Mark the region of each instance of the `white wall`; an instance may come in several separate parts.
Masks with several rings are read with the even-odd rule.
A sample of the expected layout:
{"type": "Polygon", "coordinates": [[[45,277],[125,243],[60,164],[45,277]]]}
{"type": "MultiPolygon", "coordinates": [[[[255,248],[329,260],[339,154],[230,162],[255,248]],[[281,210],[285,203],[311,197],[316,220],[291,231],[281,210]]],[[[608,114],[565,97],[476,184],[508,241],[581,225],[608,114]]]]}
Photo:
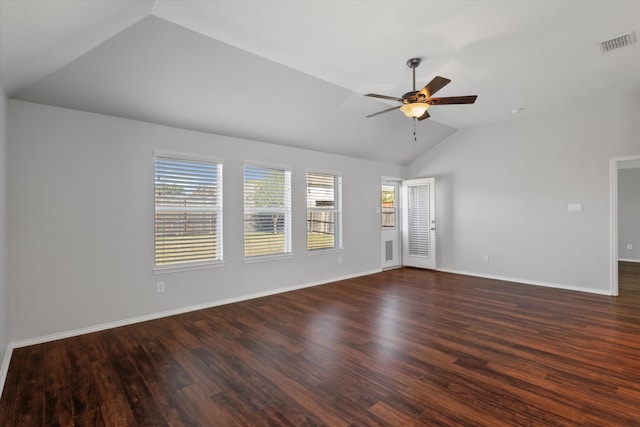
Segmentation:
{"type": "Polygon", "coordinates": [[[631,168],[618,170],[618,255],[619,259],[630,260],[640,262],[640,168],[631,168]],[[628,244],[632,244],[632,250],[627,249],[628,244]]]}
{"type": "Polygon", "coordinates": [[[7,209],[7,164],[6,159],[7,137],[7,98],[4,89],[0,82],[0,364],[9,342],[9,315],[7,271],[7,229],[6,225],[7,209]]]}
{"type": "Polygon", "coordinates": [[[11,268],[9,272],[11,341],[19,341],[195,305],[208,303],[374,271],[380,269],[380,240],[378,207],[380,176],[405,176],[405,167],[172,128],[146,123],[11,100],[9,104],[8,189],[9,246],[11,254],[11,268]],[[215,157],[224,159],[224,251],[226,263],[222,268],[158,275],[153,274],[153,150],[166,150],[215,157]],[[244,264],[242,260],[242,165],[245,160],[292,166],[293,190],[293,259],[244,264]],[[306,188],[305,175],[308,169],[339,172],[343,175],[344,249],[341,253],[307,256],[305,249],[306,188]],[[166,293],[155,293],[156,281],[165,281],[166,293]]]}
{"type": "Polygon", "coordinates": [[[433,176],[437,177],[438,268],[481,275],[510,278],[522,281],[608,294],[611,286],[609,276],[610,249],[609,158],[640,154],[640,96],[636,95],[612,97],[610,101],[601,100],[596,108],[592,105],[528,116],[524,115],[506,122],[459,131],[409,165],[409,177],[433,176]],[[582,203],[583,212],[568,212],[569,203],[582,203]],[[485,254],[490,256],[490,263],[482,263],[485,254]]]}

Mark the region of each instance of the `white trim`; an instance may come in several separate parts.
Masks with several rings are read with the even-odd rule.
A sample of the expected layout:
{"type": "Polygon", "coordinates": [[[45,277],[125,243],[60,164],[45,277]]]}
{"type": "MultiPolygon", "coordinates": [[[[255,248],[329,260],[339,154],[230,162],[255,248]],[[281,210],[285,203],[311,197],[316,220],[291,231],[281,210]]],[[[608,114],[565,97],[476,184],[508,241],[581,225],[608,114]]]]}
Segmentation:
{"type": "Polygon", "coordinates": [[[619,258],[618,261],[627,262],[629,262],[640,263],[640,259],[633,259],[619,258]]]}
{"type": "Polygon", "coordinates": [[[402,186],[403,178],[381,176],[380,186],[379,188],[380,192],[383,185],[390,186],[394,186],[395,190],[395,226],[385,228],[382,224],[382,200],[380,196],[379,203],[376,208],[377,213],[380,224],[380,240],[381,258],[380,260],[383,271],[399,268],[402,268],[403,256],[403,209],[402,186]],[[384,255],[386,250],[382,250],[385,241],[384,234],[389,235],[394,232],[395,236],[397,255],[396,264],[392,265],[386,265],[389,263],[384,255]]]}
{"type": "Polygon", "coordinates": [[[334,215],[334,230],[333,234],[334,238],[334,246],[321,248],[309,249],[309,234],[308,229],[305,233],[305,239],[307,255],[311,254],[318,251],[330,252],[344,249],[343,248],[343,200],[342,175],[337,173],[323,172],[316,170],[307,170],[305,177],[306,201],[305,199],[306,211],[305,216],[308,221],[310,212],[332,212],[334,215]],[[318,175],[322,175],[333,178],[333,200],[334,204],[332,209],[309,207],[309,174],[318,175]]]}
{"type": "Polygon", "coordinates": [[[619,296],[618,247],[618,170],[629,165],[634,165],[640,161],[640,156],[634,156],[618,157],[610,159],[610,295],[615,296],[619,296]]]}
{"type": "Polygon", "coordinates": [[[340,253],[344,251],[344,248],[340,247],[341,248],[322,248],[310,250],[307,249],[306,254],[308,256],[314,256],[328,254],[336,253],[340,253]]]}
{"type": "Polygon", "coordinates": [[[622,163],[618,166],[618,170],[619,169],[640,168],[640,156],[628,156],[624,157],[620,157],[612,159],[616,161],[622,163]]]}
{"type": "Polygon", "coordinates": [[[244,181],[244,168],[246,167],[267,169],[288,171],[288,172],[292,173],[292,167],[289,165],[273,163],[263,162],[258,161],[244,160],[243,162],[242,169],[243,183],[244,181]]]}
{"type": "Polygon", "coordinates": [[[591,288],[578,287],[570,285],[528,280],[517,278],[483,274],[472,272],[462,271],[451,269],[443,269],[439,268],[435,270],[444,272],[490,279],[511,282],[518,284],[522,284],[539,286],[559,289],[583,292],[611,296],[607,290],[599,290],[591,288]]]}
{"type": "Polygon", "coordinates": [[[610,295],[614,296],[618,296],[619,292],[618,281],[618,225],[617,215],[618,203],[618,169],[616,159],[610,159],[610,285],[610,295]]]}
{"type": "Polygon", "coordinates": [[[247,264],[251,263],[266,262],[278,260],[290,259],[294,258],[293,252],[289,252],[285,253],[277,254],[261,255],[257,255],[249,257],[243,257],[243,263],[247,264]]]}
{"type": "Polygon", "coordinates": [[[223,164],[223,158],[205,156],[186,153],[180,152],[167,151],[159,150],[154,150],[153,153],[154,158],[158,157],[171,159],[193,161],[201,161],[209,163],[216,163],[223,164]]]}
{"type": "Polygon", "coordinates": [[[316,281],[298,285],[230,298],[210,302],[146,315],[77,329],[62,332],[13,342],[8,345],[13,348],[19,348],[48,342],[82,335],[147,321],[185,313],[224,305],[253,299],[330,283],[382,272],[379,268],[354,274],[336,277],[324,280],[316,281]]]}
{"type": "Polygon", "coordinates": [[[156,170],[156,161],[158,158],[166,160],[191,161],[205,163],[209,166],[215,166],[217,175],[215,183],[218,192],[217,203],[216,207],[208,208],[180,207],[185,211],[192,211],[215,212],[217,218],[215,227],[217,259],[206,261],[194,261],[186,263],[171,264],[165,265],[156,265],[154,260],[152,271],[154,275],[213,268],[224,266],[224,230],[223,226],[224,210],[223,202],[224,192],[224,171],[222,159],[215,159],[217,158],[166,151],[159,151],[155,150],[153,160],[154,164],[153,171],[153,183],[154,187],[153,196],[154,200],[153,209],[154,238],[151,252],[155,259],[156,253],[156,213],[170,210],[176,207],[157,206],[155,202],[156,170]]]}
{"type": "Polygon", "coordinates": [[[178,272],[198,270],[209,269],[217,268],[225,266],[225,261],[212,261],[208,262],[193,263],[177,264],[172,264],[164,266],[156,266],[152,268],[153,273],[154,275],[174,273],[178,272]]]}
{"type": "Polygon", "coordinates": [[[313,168],[307,168],[305,171],[305,175],[310,173],[325,174],[325,175],[342,176],[342,172],[334,170],[323,169],[313,168]]]}
{"type": "Polygon", "coordinates": [[[436,202],[436,180],[433,176],[428,178],[419,178],[401,181],[401,204],[402,217],[401,222],[402,264],[420,268],[433,269],[437,269],[437,260],[436,213],[437,209],[436,202]],[[410,243],[409,235],[412,231],[410,224],[409,217],[410,211],[409,207],[411,202],[409,195],[409,189],[415,187],[428,187],[428,201],[427,220],[429,225],[426,230],[419,229],[421,233],[425,231],[428,233],[428,250],[426,255],[416,255],[412,254],[409,247],[410,243]]]}
{"type": "Polygon", "coordinates": [[[5,352],[0,369],[0,396],[2,396],[4,386],[8,372],[9,367],[12,354],[14,346],[10,342],[5,352]]]}

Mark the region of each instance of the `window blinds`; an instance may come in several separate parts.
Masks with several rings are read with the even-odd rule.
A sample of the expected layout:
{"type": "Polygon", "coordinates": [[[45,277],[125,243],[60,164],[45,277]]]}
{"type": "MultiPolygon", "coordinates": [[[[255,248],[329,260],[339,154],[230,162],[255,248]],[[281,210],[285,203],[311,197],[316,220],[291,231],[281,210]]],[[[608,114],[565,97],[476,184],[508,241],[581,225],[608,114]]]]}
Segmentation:
{"type": "Polygon", "coordinates": [[[244,256],[249,257],[269,255],[287,254],[291,252],[291,174],[289,170],[276,169],[244,165],[244,256]]]}
{"type": "Polygon", "coordinates": [[[307,173],[307,250],[312,250],[338,248],[342,247],[341,236],[341,229],[342,223],[340,190],[341,178],[334,175],[315,173],[307,173]]]}
{"type": "Polygon", "coordinates": [[[429,186],[423,185],[418,186],[408,186],[408,223],[409,254],[419,256],[429,256],[429,186]]]}
{"type": "Polygon", "coordinates": [[[159,266],[221,260],[223,256],[222,247],[222,165],[217,163],[169,158],[155,156],[155,264],[159,266]]]}

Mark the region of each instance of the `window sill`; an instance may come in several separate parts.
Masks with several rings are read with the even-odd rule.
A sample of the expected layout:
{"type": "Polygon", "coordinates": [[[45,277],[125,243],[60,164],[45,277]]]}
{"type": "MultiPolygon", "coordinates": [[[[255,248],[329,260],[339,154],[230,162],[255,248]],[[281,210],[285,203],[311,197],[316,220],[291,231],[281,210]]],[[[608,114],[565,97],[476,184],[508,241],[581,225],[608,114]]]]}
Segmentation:
{"type": "Polygon", "coordinates": [[[210,262],[195,263],[180,265],[157,266],[152,269],[154,275],[174,273],[178,272],[200,270],[205,269],[209,269],[222,267],[225,265],[225,261],[214,261],[210,262]]]}
{"type": "Polygon", "coordinates": [[[290,259],[294,258],[292,253],[286,253],[288,254],[266,255],[261,256],[247,257],[243,258],[243,262],[246,264],[272,261],[277,260],[290,259]]]}
{"type": "Polygon", "coordinates": [[[343,252],[344,248],[328,248],[326,249],[307,250],[307,253],[306,251],[307,256],[313,256],[327,254],[338,253],[343,252]]]}

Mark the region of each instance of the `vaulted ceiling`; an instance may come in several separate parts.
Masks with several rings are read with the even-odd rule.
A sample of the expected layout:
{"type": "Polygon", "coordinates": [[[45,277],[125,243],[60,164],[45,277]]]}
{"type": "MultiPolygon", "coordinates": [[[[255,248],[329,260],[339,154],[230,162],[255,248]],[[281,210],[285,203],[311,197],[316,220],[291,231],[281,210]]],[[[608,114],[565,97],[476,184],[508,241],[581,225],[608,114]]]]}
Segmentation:
{"type": "Polygon", "coordinates": [[[0,79],[10,98],[356,157],[407,164],[460,128],[484,125],[553,110],[559,115],[568,108],[583,108],[586,115],[598,114],[598,99],[627,92],[640,92],[640,42],[605,53],[599,42],[632,32],[640,33],[640,1],[339,1],[323,0],[292,1],[86,0],[0,0],[0,79]],[[431,107],[431,118],[417,123],[414,142],[414,123],[397,110],[367,119],[367,115],[395,105],[361,95],[371,92],[399,96],[411,89],[411,73],[405,62],[414,56],[424,59],[416,74],[416,85],[421,88],[437,74],[453,80],[438,96],[479,95],[476,104],[431,107]]]}

